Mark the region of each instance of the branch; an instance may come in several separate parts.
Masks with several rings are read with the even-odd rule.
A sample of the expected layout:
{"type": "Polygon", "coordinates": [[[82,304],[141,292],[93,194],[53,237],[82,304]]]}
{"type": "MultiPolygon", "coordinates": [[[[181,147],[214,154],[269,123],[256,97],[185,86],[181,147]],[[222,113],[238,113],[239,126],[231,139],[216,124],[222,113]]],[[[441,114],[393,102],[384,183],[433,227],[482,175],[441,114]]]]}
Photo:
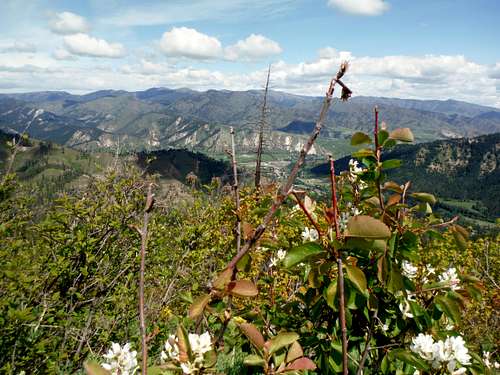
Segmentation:
{"type": "Polygon", "coordinates": [[[306,156],[310,150],[319,134],[325,120],[332,101],[334,89],[335,86],[346,72],[347,68],[347,63],[342,63],[336,77],[331,80],[330,85],[324,99],[321,111],[316,125],[307,142],[303,147],[295,164],[287,180],[280,189],[271,207],[261,223],[256,229],[252,237],[248,239],[240,250],[233,258],[228,265],[228,268],[234,268],[238,262],[251,248],[260,238],[273,218],[278,208],[280,207],[291,190],[293,184],[300,168],[304,164],[306,156]]]}
{"type": "Polygon", "coordinates": [[[150,183],[148,187],[146,202],[144,210],[143,223],[142,229],[140,230],[141,240],[140,263],[139,293],[139,307],[140,329],[142,344],[142,375],[147,375],[147,343],[148,339],[146,335],[146,329],[144,307],[144,293],[145,271],[145,259],[147,247],[148,235],[148,226],[151,212],[154,202],[154,196],[152,192],[152,184],[150,183]]]}
{"type": "Polygon", "coordinates": [[[339,212],[336,191],[336,181],[334,164],[334,160],[332,156],[333,155],[329,155],[330,169],[331,194],[333,214],[333,218],[336,234],[336,239],[339,240],[340,238],[340,230],[338,216],[339,212]]]}
{"type": "Polygon", "coordinates": [[[271,65],[269,65],[266,83],[265,87],[263,103],[261,113],[261,117],[259,127],[258,144],[256,161],[255,178],[255,188],[258,189],[260,188],[261,180],[261,164],[263,144],[263,135],[264,131],[265,119],[267,108],[267,99],[269,83],[270,77],[271,65]]]}
{"type": "Polygon", "coordinates": [[[296,191],[292,191],[292,193],[291,193],[295,198],[296,199],[299,206],[305,214],[308,219],[315,228],[318,233],[318,237],[321,238],[322,234],[321,230],[319,226],[307,209],[299,197],[296,191]]]}
{"type": "Polygon", "coordinates": [[[379,130],[379,125],[378,108],[376,105],[374,109],[375,117],[374,131],[375,149],[376,158],[377,160],[378,176],[376,180],[378,196],[380,204],[380,206],[383,212],[385,211],[383,198],[380,183],[380,172],[381,148],[379,144],[378,136],[379,130]]]}

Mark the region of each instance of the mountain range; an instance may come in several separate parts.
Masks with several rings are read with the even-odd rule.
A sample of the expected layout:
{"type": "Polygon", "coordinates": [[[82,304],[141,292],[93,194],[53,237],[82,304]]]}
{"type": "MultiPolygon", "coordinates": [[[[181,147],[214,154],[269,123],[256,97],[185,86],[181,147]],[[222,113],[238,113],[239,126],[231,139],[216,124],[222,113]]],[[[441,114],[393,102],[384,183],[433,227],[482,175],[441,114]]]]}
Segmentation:
{"type": "MultiPolygon", "coordinates": [[[[262,110],[263,92],[259,90],[242,91],[212,90],[201,92],[185,89],[152,88],[144,91],[103,90],[83,95],[54,91],[16,94],[0,94],[0,130],[22,133],[25,129],[33,137],[84,150],[109,149],[136,150],[155,150],[173,148],[186,148],[214,155],[223,153],[230,145],[229,126],[236,129],[236,147],[241,154],[250,154],[255,151],[257,140],[257,130],[262,110]]],[[[347,155],[351,151],[346,142],[353,132],[359,130],[370,131],[373,123],[373,108],[377,104],[382,119],[390,128],[411,127],[418,142],[477,136],[491,133],[500,132],[500,109],[452,100],[414,100],[373,97],[354,97],[347,103],[335,100],[321,135],[312,153],[324,154],[334,149],[337,156],[347,155]]],[[[300,150],[317,117],[323,98],[302,96],[275,91],[269,91],[266,118],[266,148],[280,160],[300,150]]]]}

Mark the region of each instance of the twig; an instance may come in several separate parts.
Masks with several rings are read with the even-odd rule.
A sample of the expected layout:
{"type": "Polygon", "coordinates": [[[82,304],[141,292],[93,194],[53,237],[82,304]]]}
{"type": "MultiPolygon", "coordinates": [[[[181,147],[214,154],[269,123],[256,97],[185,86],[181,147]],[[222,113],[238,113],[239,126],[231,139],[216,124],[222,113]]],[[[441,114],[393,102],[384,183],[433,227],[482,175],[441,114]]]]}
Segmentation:
{"type": "Polygon", "coordinates": [[[370,326],[368,329],[368,333],[367,337],[365,341],[365,346],[358,368],[356,375],[362,375],[363,371],[364,364],[366,360],[368,353],[370,349],[370,342],[374,328],[375,321],[377,318],[377,311],[375,310],[372,317],[372,321],[370,326]]]}
{"type": "Polygon", "coordinates": [[[330,170],[331,193],[332,206],[334,217],[333,215],[335,229],[336,233],[336,239],[339,240],[340,238],[340,232],[338,216],[339,212],[338,211],[338,206],[336,190],[336,181],[334,164],[334,160],[331,154],[330,156],[329,154],[330,170]]]}
{"type": "Polygon", "coordinates": [[[232,148],[231,156],[233,172],[233,189],[235,202],[236,216],[237,221],[236,226],[236,244],[237,252],[241,251],[240,250],[241,244],[241,229],[240,206],[239,187],[237,166],[235,146],[234,131],[233,127],[230,128],[231,140],[231,150],[232,148]]]}
{"type": "Polygon", "coordinates": [[[347,333],[345,313],[345,298],[344,281],[342,265],[342,255],[340,251],[337,259],[338,273],[339,302],[339,310],[340,320],[342,335],[342,352],[343,374],[348,375],[348,350],[347,333]]]}
{"type": "Polygon", "coordinates": [[[381,148],[379,144],[378,134],[379,132],[379,125],[378,108],[376,105],[374,109],[375,117],[374,131],[375,149],[375,153],[377,161],[378,175],[376,179],[377,189],[380,206],[383,212],[385,211],[383,198],[380,183],[380,166],[381,152],[381,148]]]}
{"type": "Polygon", "coordinates": [[[305,214],[308,219],[315,228],[317,232],[320,239],[322,235],[321,230],[318,224],[314,219],[307,209],[304,204],[299,197],[297,193],[298,192],[292,191],[292,193],[291,193],[295,198],[296,199],[299,206],[305,214]]]}
{"type": "MultiPolygon", "coordinates": [[[[342,360],[343,374],[348,375],[348,350],[347,333],[345,311],[345,294],[342,261],[342,252],[334,248],[334,252],[337,258],[338,274],[339,304],[339,314],[342,336],[342,360]]],[[[338,209],[338,204],[336,196],[336,182],[333,157],[329,155],[330,167],[331,194],[334,223],[336,231],[336,239],[340,240],[340,233],[338,219],[339,210],[338,209]]]]}
{"type": "Polygon", "coordinates": [[[238,253],[233,258],[228,265],[228,268],[234,268],[238,262],[252,247],[260,238],[273,218],[278,208],[280,207],[291,190],[293,184],[300,168],[303,164],[307,155],[319,134],[327,115],[332,100],[335,85],[340,82],[340,80],[347,70],[347,63],[342,63],[336,77],[331,80],[330,85],[324,99],[322,108],[316,125],[307,142],[303,147],[295,164],[287,180],[280,189],[271,207],[261,223],[256,229],[252,237],[248,239],[238,253]]]}
{"type": "Polygon", "coordinates": [[[269,83],[270,77],[271,65],[269,65],[264,93],[263,104],[262,103],[261,116],[259,127],[258,143],[257,152],[256,162],[255,177],[255,188],[259,190],[261,183],[261,164],[263,144],[263,137],[265,121],[266,114],[267,108],[267,99],[269,83]]]}
{"type": "Polygon", "coordinates": [[[148,226],[151,212],[154,202],[154,196],[152,192],[152,186],[151,182],[148,186],[146,204],[144,209],[143,224],[142,228],[140,231],[141,238],[140,267],[139,292],[139,309],[140,329],[142,344],[142,375],[147,375],[147,342],[145,318],[144,307],[144,293],[145,271],[145,259],[147,247],[148,235],[148,226]]]}

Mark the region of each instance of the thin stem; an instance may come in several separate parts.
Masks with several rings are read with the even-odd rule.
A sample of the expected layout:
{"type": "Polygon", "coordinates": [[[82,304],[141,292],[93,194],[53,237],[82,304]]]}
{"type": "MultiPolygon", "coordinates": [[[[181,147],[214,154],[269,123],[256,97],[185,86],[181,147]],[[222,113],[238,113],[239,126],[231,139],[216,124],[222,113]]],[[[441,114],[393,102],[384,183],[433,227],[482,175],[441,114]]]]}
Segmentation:
{"type": "Polygon", "coordinates": [[[231,140],[231,148],[232,150],[231,154],[233,173],[233,188],[235,203],[237,224],[236,222],[236,244],[237,252],[241,251],[240,250],[241,244],[241,228],[240,209],[240,205],[239,188],[237,166],[235,146],[234,131],[233,127],[230,128],[231,140]]]}
{"type": "Polygon", "coordinates": [[[311,215],[307,209],[304,204],[299,197],[296,192],[292,192],[292,194],[296,199],[299,206],[305,214],[308,219],[315,228],[318,233],[318,237],[319,235],[320,239],[322,235],[320,227],[311,215]]]}
{"type": "Polygon", "coordinates": [[[139,308],[140,330],[142,345],[142,375],[147,375],[147,343],[144,302],[145,267],[145,259],[147,247],[148,235],[148,227],[151,211],[153,207],[154,197],[152,191],[152,184],[150,183],[148,187],[147,196],[143,219],[143,225],[140,232],[141,236],[140,268],[139,291],[139,308]]]}
{"type": "Polygon", "coordinates": [[[266,82],[264,93],[264,97],[261,112],[261,117],[259,125],[258,145],[257,152],[256,162],[255,177],[255,188],[259,190],[261,183],[261,163],[263,147],[264,128],[266,119],[267,105],[267,100],[269,84],[270,77],[271,65],[269,65],[266,82]]]}
{"type": "Polygon", "coordinates": [[[341,327],[342,337],[342,358],[343,374],[348,375],[348,350],[347,333],[345,313],[345,299],[344,282],[342,262],[342,257],[340,253],[337,259],[338,273],[339,302],[339,315],[341,327]]]}
{"type": "Polygon", "coordinates": [[[334,223],[336,234],[336,239],[339,240],[340,238],[340,230],[338,216],[339,214],[337,197],[336,190],[336,180],[334,164],[334,160],[331,154],[330,156],[329,154],[330,170],[331,193],[332,206],[334,213],[334,223]]]}
{"type": "Polygon", "coordinates": [[[375,116],[374,133],[375,147],[375,151],[377,162],[378,175],[376,180],[378,196],[380,204],[382,211],[385,211],[383,198],[380,183],[380,177],[381,169],[380,165],[381,155],[381,148],[379,144],[378,134],[379,132],[379,125],[378,108],[376,105],[374,109],[375,116]]]}
{"type": "Polygon", "coordinates": [[[372,316],[372,321],[370,326],[368,329],[368,333],[367,337],[365,341],[365,346],[358,368],[356,375],[362,375],[365,361],[366,361],[370,347],[370,341],[372,337],[372,333],[374,329],[375,321],[377,318],[377,311],[374,311],[374,312],[372,316]]]}
{"type": "Polygon", "coordinates": [[[335,85],[336,85],[344,74],[347,68],[347,64],[343,63],[336,77],[331,82],[328,90],[325,96],[318,120],[313,131],[305,145],[304,145],[294,166],[286,182],[283,184],[272,205],[262,222],[256,229],[252,237],[248,239],[238,253],[233,258],[228,265],[228,267],[235,267],[238,262],[252,247],[260,238],[267,228],[278,208],[280,207],[291,190],[293,184],[300,168],[304,164],[306,156],[315,142],[321,130],[331,104],[335,85]]]}

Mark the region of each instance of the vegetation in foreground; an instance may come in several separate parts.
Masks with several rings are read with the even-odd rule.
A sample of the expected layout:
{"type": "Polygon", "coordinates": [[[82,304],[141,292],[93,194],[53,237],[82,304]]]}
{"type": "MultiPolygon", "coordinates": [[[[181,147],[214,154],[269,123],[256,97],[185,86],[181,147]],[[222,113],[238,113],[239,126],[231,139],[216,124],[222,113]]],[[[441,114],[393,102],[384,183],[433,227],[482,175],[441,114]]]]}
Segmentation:
{"type": "MultiPolygon", "coordinates": [[[[78,373],[84,364],[88,374],[124,374],[137,372],[140,360],[149,367],[149,374],[254,373],[434,374],[495,373],[498,333],[490,328],[498,326],[498,238],[485,238],[470,242],[466,230],[452,221],[445,222],[433,213],[434,195],[411,191],[407,182],[386,181],[386,171],[400,164],[396,160],[381,160],[382,150],[413,139],[410,129],[379,130],[377,120],[373,139],[361,132],[353,134],[353,144],[374,144],[374,148],[361,149],[347,171],[337,178],[331,161],[331,196],[326,203],[316,202],[303,191],[286,189],[292,178],[280,189],[271,184],[258,189],[233,187],[233,195],[229,195],[217,180],[184,200],[144,198],[154,182],[129,169],[92,179],[85,190],[61,196],[53,205],[34,217],[30,191],[23,191],[12,174],[4,175],[0,189],[1,240],[0,317],[0,368],[7,373],[78,373]],[[140,326],[143,315],[147,324],[145,331],[140,326]],[[144,270],[143,284],[137,281],[144,270]],[[136,307],[144,300],[145,310],[136,307]]],[[[324,102],[329,105],[333,87],[324,102]]]]}

